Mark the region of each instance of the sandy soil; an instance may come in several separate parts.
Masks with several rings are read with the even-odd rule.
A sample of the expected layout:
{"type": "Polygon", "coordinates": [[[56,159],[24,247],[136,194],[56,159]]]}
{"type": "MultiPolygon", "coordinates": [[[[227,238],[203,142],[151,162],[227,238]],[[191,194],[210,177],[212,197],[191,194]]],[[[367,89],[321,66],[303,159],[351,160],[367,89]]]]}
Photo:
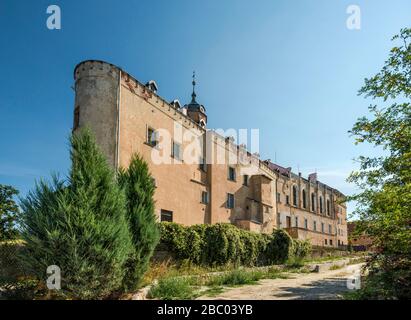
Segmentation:
{"type": "Polygon", "coordinates": [[[288,274],[290,278],[286,279],[260,280],[258,285],[250,285],[233,288],[229,288],[224,292],[214,297],[208,297],[204,296],[197,298],[200,300],[242,300],[244,299],[257,300],[334,300],[341,299],[341,294],[349,290],[347,287],[347,278],[353,275],[353,272],[360,269],[363,264],[356,264],[336,270],[330,270],[318,273],[299,274],[297,273],[288,274]]]}

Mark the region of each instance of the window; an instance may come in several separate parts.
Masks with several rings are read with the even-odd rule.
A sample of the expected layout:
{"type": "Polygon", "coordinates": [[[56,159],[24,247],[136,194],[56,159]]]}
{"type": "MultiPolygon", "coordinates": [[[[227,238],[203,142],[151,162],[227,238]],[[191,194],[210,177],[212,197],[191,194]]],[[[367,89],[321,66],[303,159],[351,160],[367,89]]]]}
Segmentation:
{"type": "Polygon", "coordinates": [[[320,196],[319,200],[320,210],[321,215],[323,212],[323,200],[322,196],[320,196]]]}
{"type": "Polygon", "coordinates": [[[233,167],[228,167],[228,180],[233,181],[235,181],[236,177],[235,168],[233,167]]]}
{"type": "Polygon", "coordinates": [[[324,226],[324,223],[321,223],[321,232],[324,233],[324,228],[325,230],[324,226]]]}
{"type": "Polygon", "coordinates": [[[203,171],[204,172],[208,171],[207,170],[207,166],[203,157],[200,157],[199,162],[199,169],[203,171]]]}
{"type": "Polygon", "coordinates": [[[313,230],[316,231],[317,231],[317,224],[315,220],[313,223],[313,230]]]}
{"type": "Polygon", "coordinates": [[[162,221],[169,222],[173,222],[173,212],[171,211],[161,209],[161,221],[164,222],[162,221]]]}
{"type": "Polygon", "coordinates": [[[74,117],[73,130],[77,129],[79,127],[80,115],[80,110],[79,106],[77,106],[74,111],[74,117]]]}
{"type": "Polygon", "coordinates": [[[327,241],[328,243],[327,239],[324,239],[325,243],[326,246],[328,244],[327,241]]]}
{"type": "Polygon", "coordinates": [[[326,211],[327,209],[327,214],[329,217],[330,213],[330,201],[331,200],[327,199],[327,205],[326,203],[327,208],[326,211]]]}
{"type": "Polygon", "coordinates": [[[311,210],[314,211],[315,211],[315,195],[313,192],[311,195],[311,210]]]}
{"type": "Polygon", "coordinates": [[[277,202],[281,203],[281,194],[279,193],[277,193],[277,202]]]}
{"type": "Polygon", "coordinates": [[[293,205],[296,206],[297,206],[298,201],[297,196],[297,187],[294,185],[292,189],[293,195],[293,205]]]}
{"type": "Polygon", "coordinates": [[[295,227],[299,228],[297,227],[299,227],[298,221],[298,217],[295,217],[295,227]]]}
{"type": "Polygon", "coordinates": [[[208,204],[209,202],[209,197],[208,192],[204,191],[202,191],[202,195],[201,202],[204,204],[208,204]]]}
{"type": "Polygon", "coordinates": [[[178,160],[181,160],[181,144],[178,143],[174,141],[173,140],[172,157],[178,160]]]}
{"type": "Polygon", "coordinates": [[[330,245],[333,245],[333,242],[331,238],[329,241],[330,245]]]}
{"type": "Polygon", "coordinates": [[[231,209],[234,208],[234,195],[229,193],[227,193],[227,200],[226,204],[227,208],[231,209]]]}
{"type": "Polygon", "coordinates": [[[302,196],[303,208],[306,209],[307,207],[306,192],[304,189],[302,192],[302,196]]]}
{"type": "Polygon", "coordinates": [[[308,220],[306,219],[304,219],[304,225],[305,229],[308,229],[308,220]]]}
{"type": "Polygon", "coordinates": [[[149,127],[147,129],[147,138],[146,143],[151,146],[153,147],[157,146],[158,142],[157,135],[156,131],[153,128],[149,127]]]}
{"type": "Polygon", "coordinates": [[[289,205],[290,204],[289,199],[289,195],[286,195],[286,204],[289,205]]]}
{"type": "Polygon", "coordinates": [[[248,175],[244,175],[243,178],[243,184],[244,186],[248,186],[249,180],[249,176],[248,175]]]}
{"type": "Polygon", "coordinates": [[[333,233],[332,232],[332,227],[330,223],[328,227],[329,234],[333,233]]]}

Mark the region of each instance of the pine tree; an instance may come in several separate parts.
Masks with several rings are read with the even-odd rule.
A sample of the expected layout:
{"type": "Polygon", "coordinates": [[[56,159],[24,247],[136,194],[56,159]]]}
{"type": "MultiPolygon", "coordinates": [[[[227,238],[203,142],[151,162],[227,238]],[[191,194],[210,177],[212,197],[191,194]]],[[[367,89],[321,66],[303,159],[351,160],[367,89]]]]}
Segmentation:
{"type": "Polygon", "coordinates": [[[121,287],[125,273],[124,264],[132,249],[131,240],[126,218],[125,198],[123,192],[115,180],[115,176],[97,146],[92,135],[87,129],[71,137],[71,154],[72,166],[66,183],[55,177],[52,183],[40,182],[22,203],[23,212],[22,217],[23,236],[27,243],[27,253],[23,257],[23,261],[31,267],[33,273],[40,279],[46,279],[46,267],[52,265],[60,266],[62,278],[60,292],[65,297],[85,299],[98,299],[107,297],[121,287]]]}
{"type": "Polygon", "coordinates": [[[18,191],[11,186],[3,185],[0,184],[0,241],[13,239],[17,235],[17,231],[15,227],[17,217],[19,213],[19,209],[13,198],[14,195],[18,195],[18,191]]]}
{"type": "Polygon", "coordinates": [[[125,190],[127,201],[127,215],[134,248],[128,259],[126,266],[127,270],[127,276],[124,282],[124,286],[126,290],[131,291],[137,288],[140,281],[147,269],[155,247],[160,239],[159,231],[154,213],[154,202],[153,197],[155,189],[154,181],[149,171],[147,163],[138,155],[134,155],[127,170],[121,169],[119,173],[119,183],[125,190]]]}

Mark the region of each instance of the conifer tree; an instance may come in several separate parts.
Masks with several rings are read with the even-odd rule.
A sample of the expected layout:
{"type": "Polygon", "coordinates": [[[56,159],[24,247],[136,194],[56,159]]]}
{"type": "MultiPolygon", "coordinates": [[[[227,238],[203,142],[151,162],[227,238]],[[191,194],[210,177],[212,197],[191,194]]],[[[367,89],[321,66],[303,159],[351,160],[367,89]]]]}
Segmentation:
{"type": "Polygon", "coordinates": [[[149,171],[147,163],[138,155],[134,155],[127,170],[121,169],[119,173],[119,183],[125,190],[127,205],[127,216],[134,249],[132,253],[130,254],[126,265],[127,273],[124,283],[125,289],[129,291],[136,289],[141,279],[148,267],[150,259],[159,240],[159,231],[154,213],[154,202],[153,197],[155,189],[154,181],[149,171]]]}
{"type": "Polygon", "coordinates": [[[125,197],[123,192],[116,182],[114,174],[97,146],[89,130],[85,130],[71,136],[71,154],[72,166],[66,183],[55,177],[52,183],[41,181],[22,203],[22,220],[23,236],[27,243],[27,250],[22,259],[39,279],[47,279],[46,268],[51,265],[58,265],[61,270],[61,294],[66,297],[85,299],[98,299],[107,297],[117,290],[121,288],[125,274],[124,264],[132,249],[130,235],[126,217],[125,197]]]}

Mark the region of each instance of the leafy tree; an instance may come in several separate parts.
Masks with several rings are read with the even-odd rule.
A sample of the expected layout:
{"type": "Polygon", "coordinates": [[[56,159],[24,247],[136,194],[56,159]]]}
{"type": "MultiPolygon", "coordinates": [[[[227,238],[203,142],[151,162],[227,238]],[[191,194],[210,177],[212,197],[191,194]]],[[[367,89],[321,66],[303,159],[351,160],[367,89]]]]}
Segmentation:
{"type": "Polygon", "coordinates": [[[13,196],[18,195],[18,191],[11,186],[3,185],[0,184],[0,241],[9,240],[14,238],[17,234],[15,226],[16,221],[19,213],[19,209],[17,205],[13,199],[13,196]]]}
{"type": "Polygon", "coordinates": [[[22,220],[23,236],[27,243],[23,260],[39,279],[46,279],[46,266],[55,265],[60,266],[62,277],[60,293],[67,297],[85,299],[98,299],[107,297],[121,288],[125,273],[124,264],[132,249],[131,238],[126,219],[125,196],[115,180],[115,176],[96,144],[90,132],[86,130],[71,136],[71,154],[72,166],[66,183],[55,177],[52,183],[40,182],[22,203],[22,220]]]}
{"type": "Polygon", "coordinates": [[[133,249],[128,258],[126,265],[126,270],[127,276],[124,280],[125,289],[129,291],[136,289],[138,286],[142,277],[148,268],[149,261],[159,240],[160,236],[154,212],[154,202],[153,198],[155,190],[154,181],[149,171],[147,163],[138,155],[134,155],[127,170],[121,168],[118,175],[119,183],[124,189],[126,196],[127,217],[133,245],[133,249]]]}
{"type": "Polygon", "coordinates": [[[380,105],[374,104],[369,107],[371,117],[363,117],[357,120],[351,132],[356,138],[356,144],[363,143],[368,143],[383,149],[383,155],[379,157],[368,157],[362,155],[359,159],[360,167],[359,171],[353,172],[348,180],[357,184],[362,192],[352,197],[359,204],[355,213],[361,218],[360,231],[365,231],[372,237],[377,251],[369,262],[370,274],[368,282],[376,290],[367,290],[368,294],[373,291],[376,297],[385,297],[398,298],[411,297],[411,106],[410,102],[411,94],[411,29],[403,29],[392,39],[400,43],[391,50],[388,59],[382,69],[374,76],[365,80],[365,84],[358,93],[379,101],[380,105]]]}

